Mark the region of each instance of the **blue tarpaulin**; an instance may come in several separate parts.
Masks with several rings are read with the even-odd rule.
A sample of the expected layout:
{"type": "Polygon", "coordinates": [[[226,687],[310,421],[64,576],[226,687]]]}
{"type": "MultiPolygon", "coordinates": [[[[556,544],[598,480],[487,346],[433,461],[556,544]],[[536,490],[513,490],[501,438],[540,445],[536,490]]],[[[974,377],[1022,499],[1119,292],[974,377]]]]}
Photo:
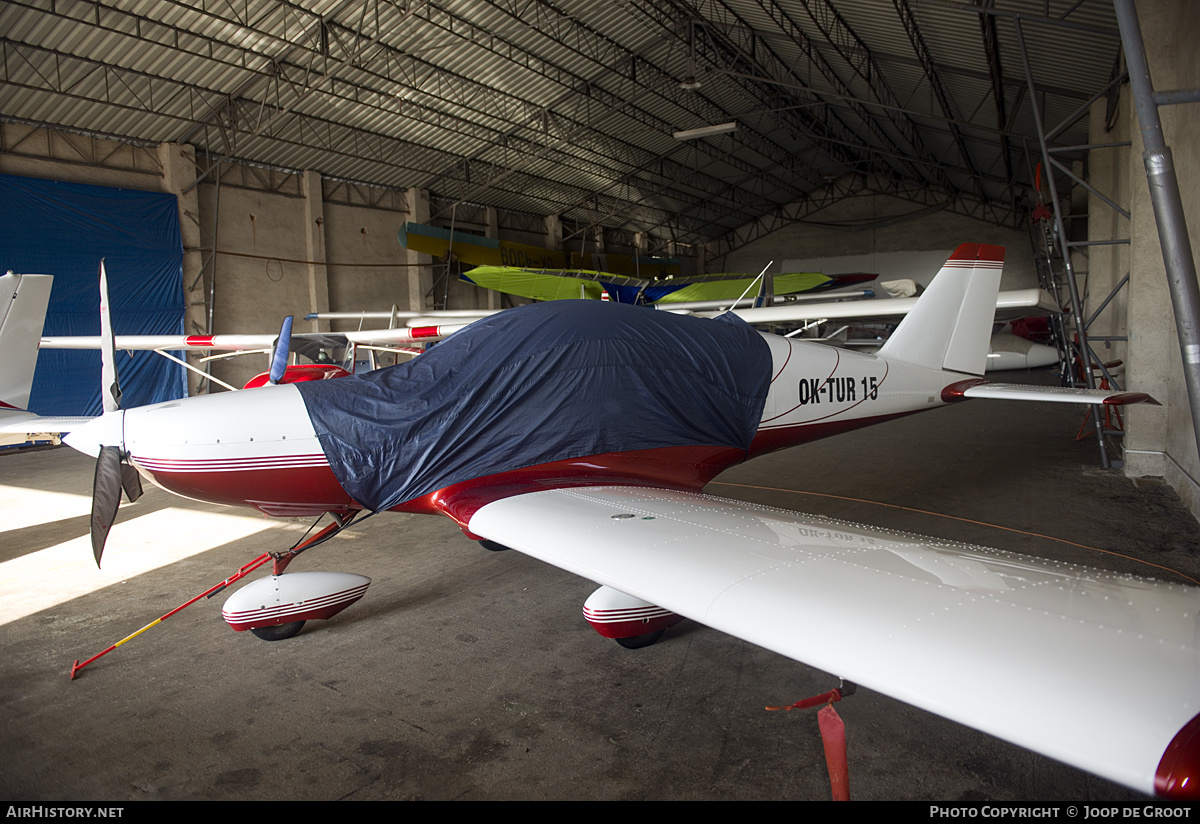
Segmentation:
{"type": "MultiPolygon", "coordinates": [[[[98,266],[105,258],[115,334],[183,334],[182,250],[177,201],[174,195],[0,175],[0,272],[11,270],[22,274],[47,274],[55,276],[44,334],[56,336],[99,335],[98,266]]],[[[98,415],[100,411],[100,359],[98,351],[44,350],[39,353],[29,409],[43,415],[98,415]]],[[[183,368],[149,351],[134,354],[118,353],[117,364],[123,392],[122,406],[132,407],[186,396],[183,368]]]]}
{"type": "Polygon", "coordinates": [[[356,501],[372,510],[387,509],[455,483],[528,466],[610,452],[692,445],[748,448],[759,423],[771,377],[768,344],[750,326],[731,314],[710,321],[625,305],[582,300],[564,300],[519,307],[476,322],[407,363],[359,376],[297,384],[335,476],[356,501]]]}

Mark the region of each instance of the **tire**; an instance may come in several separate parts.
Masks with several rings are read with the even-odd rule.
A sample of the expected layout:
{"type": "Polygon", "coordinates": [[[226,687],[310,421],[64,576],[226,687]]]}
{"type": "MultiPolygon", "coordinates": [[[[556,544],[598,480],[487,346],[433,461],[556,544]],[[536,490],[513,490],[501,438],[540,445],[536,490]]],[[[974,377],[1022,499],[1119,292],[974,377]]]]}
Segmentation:
{"type": "Polygon", "coordinates": [[[277,625],[255,628],[251,628],[250,631],[255,637],[268,642],[282,640],[290,638],[298,634],[305,624],[304,620],[277,625]]]}
{"type": "Polygon", "coordinates": [[[630,637],[614,639],[616,643],[626,649],[639,649],[652,645],[660,639],[666,630],[658,630],[658,631],[630,637]]]}

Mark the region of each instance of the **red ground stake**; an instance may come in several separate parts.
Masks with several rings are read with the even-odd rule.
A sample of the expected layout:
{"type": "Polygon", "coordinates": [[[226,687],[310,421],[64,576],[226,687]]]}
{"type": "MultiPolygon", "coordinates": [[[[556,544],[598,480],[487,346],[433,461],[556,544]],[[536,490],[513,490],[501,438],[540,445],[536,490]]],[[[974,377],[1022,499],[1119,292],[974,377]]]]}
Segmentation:
{"type": "Polygon", "coordinates": [[[831,704],[818,711],[818,722],[824,747],[828,771],[830,778],[832,798],[835,801],[850,801],[846,740],[844,723],[831,704]]]}
{"type": "Polygon", "coordinates": [[[107,648],[81,664],[76,658],[70,672],[70,679],[74,680],[77,672],[96,660],[199,600],[212,594],[230,585],[272,559],[272,554],[266,552],[239,569],[237,573],[193,598],[107,648]]]}
{"type": "Polygon", "coordinates": [[[285,553],[274,555],[270,553],[264,553],[242,567],[233,575],[183,604],[80,664],[77,658],[74,662],[70,672],[70,679],[74,680],[76,673],[84,667],[199,600],[217,593],[269,561],[274,561],[273,574],[280,575],[292,559],[297,555],[335,533],[352,521],[357,513],[341,516],[334,513],[330,513],[334,520],[315,535],[300,542],[285,553]]]}

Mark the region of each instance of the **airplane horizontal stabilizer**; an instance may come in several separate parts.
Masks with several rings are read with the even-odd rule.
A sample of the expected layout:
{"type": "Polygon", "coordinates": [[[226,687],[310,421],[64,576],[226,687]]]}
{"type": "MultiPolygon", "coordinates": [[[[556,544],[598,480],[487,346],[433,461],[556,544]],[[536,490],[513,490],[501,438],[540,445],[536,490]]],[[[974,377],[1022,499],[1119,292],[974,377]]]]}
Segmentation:
{"type": "Polygon", "coordinates": [[[1068,403],[1118,405],[1145,403],[1152,405],[1162,405],[1147,393],[1108,390],[993,383],[983,380],[966,380],[947,386],[942,393],[942,400],[949,402],[971,398],[1068,403]]]}

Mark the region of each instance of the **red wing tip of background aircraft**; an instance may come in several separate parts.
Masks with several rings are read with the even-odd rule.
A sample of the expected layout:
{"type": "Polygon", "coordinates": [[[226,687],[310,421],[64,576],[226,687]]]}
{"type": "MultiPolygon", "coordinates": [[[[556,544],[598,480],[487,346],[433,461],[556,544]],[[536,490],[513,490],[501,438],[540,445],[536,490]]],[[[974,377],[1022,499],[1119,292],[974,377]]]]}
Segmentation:
{"type": "Polygon", "coordinates": [[[835,288],[873,281],[880,276],[874,273],[845,273],[843,274],[830,275],[831,281],[830,288],[835,288]]]}

